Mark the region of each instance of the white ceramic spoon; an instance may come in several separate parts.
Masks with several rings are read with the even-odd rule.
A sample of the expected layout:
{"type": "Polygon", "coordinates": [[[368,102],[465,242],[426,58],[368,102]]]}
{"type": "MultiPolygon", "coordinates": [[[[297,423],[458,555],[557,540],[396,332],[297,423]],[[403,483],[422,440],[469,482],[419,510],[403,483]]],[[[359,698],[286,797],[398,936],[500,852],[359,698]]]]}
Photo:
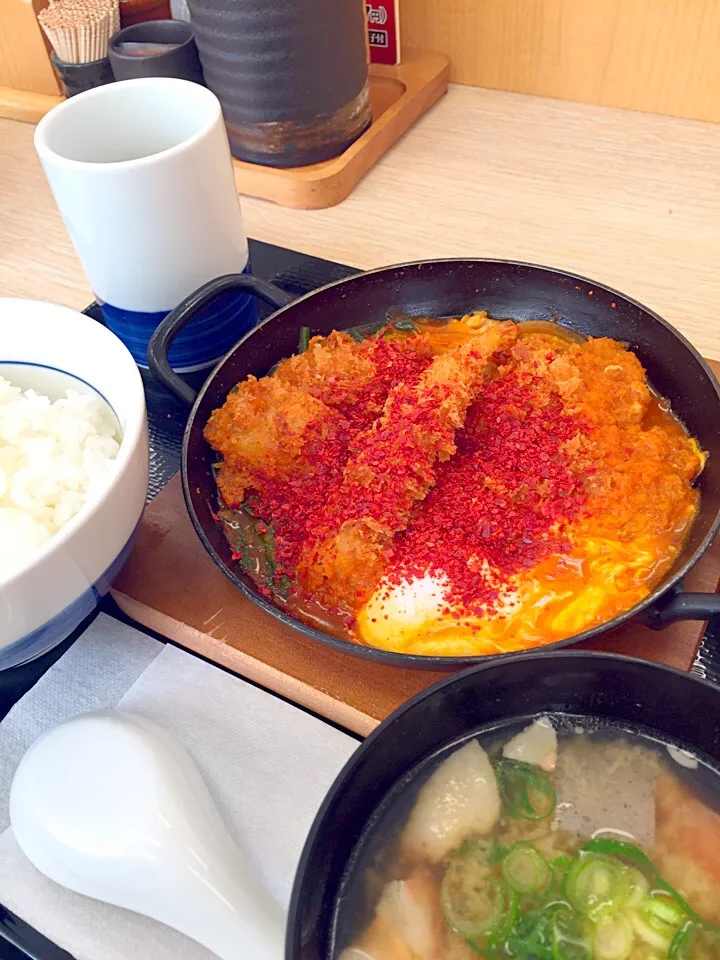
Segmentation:
{"type": "Polygon", "coordinates": [[[285,915],[244,859],[226,829],[198,769],[186,751],[160,727],[142,717],[119,712],[84,714],[44,734],[28,751],[17,769],[10,791],[10,819],[18,844],[35,867],[53,880],[74,891],[152,917],[186,934],[226,960],[283,960],[285,915]]]}

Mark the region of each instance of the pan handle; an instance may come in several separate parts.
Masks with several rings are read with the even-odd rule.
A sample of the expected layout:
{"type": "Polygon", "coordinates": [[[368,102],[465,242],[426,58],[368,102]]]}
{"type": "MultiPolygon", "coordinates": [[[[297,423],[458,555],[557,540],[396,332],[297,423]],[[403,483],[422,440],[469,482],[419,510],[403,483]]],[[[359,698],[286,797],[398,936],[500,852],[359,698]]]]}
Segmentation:
{"type": "Polygon", "coordinates": [[[677,589],[666,601],[662,602],[646,611],[644,618],[645,624],[653,629],[659,630],[677,621],[684,620],[707,620],[711,617],[720,614],[720,594],[685,592],[677,589]]]}
{"type": "Polygon", "coordinates": [[[168,357],[170,346],[175,338],[200,310],[221,294],[230,291],[245,292],[253,295],[278,310],[290,303],[293,298],[271,283],[249,274],[229,274],[209,281],[189,295],[164,318],[151,337],[148,347],[148,363],[151,372],[168,390],[189,406],[194,403],[197,393],[171,368],[168,357]]]}

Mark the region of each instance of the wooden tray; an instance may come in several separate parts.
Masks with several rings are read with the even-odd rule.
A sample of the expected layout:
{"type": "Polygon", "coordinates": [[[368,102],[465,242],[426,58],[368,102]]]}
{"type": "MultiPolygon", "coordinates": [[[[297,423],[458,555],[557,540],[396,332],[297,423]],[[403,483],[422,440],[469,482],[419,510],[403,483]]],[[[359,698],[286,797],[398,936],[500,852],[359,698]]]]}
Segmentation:
{"type": "Polygon", "coordinates": [[[305,209],[320,209],[333,206],[347,198],[360,180],[394,143],[448,90],[449,60],[440,53],[403,51],[403,62],[396,66],[370,65],[370,87],[373,121],[369,129],[339,157],[309,166],[285,170],[233,160],[238,193],[270,200],[284,206],[305,209]]]}
{"type": "MultiPolygon", "coordinates": [[[[120,607],[132,618],[178,643],[362,735],[366,735],[396,707],[447,673],[407,670],[376,664],[334,651],[286,627],[245,598],[216,567],[197,538],[186,511],[177,475],[146,509],[132,556],[116,583],[113,594],[120,607]]],[[[582,648],[607,650],[664,663],[689,671],[705,628],[703,622],[679,622],[658,633],[635,623],[612,632],[593,643],[581,644],[582,648]]],[[[686,579],[686,589],[715,593],[720,582],[720,541],[719,537],[686,579]]],[[[715,373],[720,375],[720,363],[709,362],[715,373]]]]}
{"type": "MultiPolygon", "coordinates": [[[[369,129],[340,156],[322,163],[291,169],[278,169],[234,160],[235,178],[239,193],[273,201],[281,205],[304,209],[320,209],[335,205],[347,198],[360,180],[394,143],[448,90],[449,59],[440,53],[404,51],[402,64],[396,66],[370,65],[370,87],[373,121],[369,129]]],[[[0,86],[0,117],[33,122],[37,122],[64,98],[25,92],[0,86]]]]}

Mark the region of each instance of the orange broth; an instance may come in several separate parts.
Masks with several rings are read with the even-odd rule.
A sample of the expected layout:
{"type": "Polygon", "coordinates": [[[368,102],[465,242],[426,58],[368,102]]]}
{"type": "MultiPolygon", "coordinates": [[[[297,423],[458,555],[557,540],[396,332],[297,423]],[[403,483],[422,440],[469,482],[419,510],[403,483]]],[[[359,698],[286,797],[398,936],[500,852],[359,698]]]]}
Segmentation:
{"type": "MultiPolygon", "coordinates": [[[[625,504],[612,497],[597,498],[592,515],[572,523],[569,533],[574,545],[568,553],[551,556],[518,579],[521,607],[498,616],[447,618],[423,628],[414,635],[394,628],[381,645],[400,652],[425,655],[478,655],[518,651],[559,641],[617,617],[645,599],[676,561],[697,515],[700,494],[690,481],[701,469],[704,457],[670,409],[670,404],[651,389],[651,400],[638,429],[643,432],[656,428],[671,453],[678,452],[698,464],[685,470],[685,478],[666,491],[668,479],[667,463],[640,456],[627,458],[623,445],[628,432],[601,428],[596,444],[601,447],[610,470],[622,473],[625,504]],[[628,512],[636,515],[628,528],[628,512]],[[642,524],[643,511],[647,511],[647,524],[642,524]],[[658,523],[657,512],[665,513],[658,523]]],[[[481,322],[474,326],[465,319],[447,321],[415,319],[417,330],[428,335],[439,354],[471,338],[481,322]]],[[[540,335],[562,347],[585,340],[573,331],[543,320],[519,324],[530,342],[540,335]]],[[[366,632],[371,618],[360,612],[360,632],[366,632]]],[[[597,402],[597,396],[591,393],[587,403],[597,402]]],[[[608,385],[598,383],[598,394],[608,385]]],[[[408,336],[398,330],[395,336],[408,336]]]]}

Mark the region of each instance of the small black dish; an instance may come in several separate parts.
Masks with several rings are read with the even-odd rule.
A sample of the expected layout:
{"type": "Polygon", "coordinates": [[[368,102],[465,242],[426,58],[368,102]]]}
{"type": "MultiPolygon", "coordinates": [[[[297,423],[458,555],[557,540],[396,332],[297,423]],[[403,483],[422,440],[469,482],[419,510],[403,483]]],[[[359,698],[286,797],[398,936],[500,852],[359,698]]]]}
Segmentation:
{"type": "Polygon", "coordinates": [[[132,25],[122,29],[111,38],[108,53],[114,77],[117,81],[151,77],[167,77],[188,80],[205,86],[192,27],[184,21],[166,20],[156,20],[132,25]],[[143,52],[140,45],[148,45],[148,52],[143,52]],[[129,45],[139,45],[135,50],[131,50],[129,45]],[[122,45],[128,45],[124,51],[122,45]]]}
{"type": "Polygon", "coordinates": [[[65,96],[68,98],[98,86],[114,82],[114,78],[108,57],[87,63],[71,63],[60,60],[53,51],[50,55],[51,62],[61,82],[65,96]]]}

